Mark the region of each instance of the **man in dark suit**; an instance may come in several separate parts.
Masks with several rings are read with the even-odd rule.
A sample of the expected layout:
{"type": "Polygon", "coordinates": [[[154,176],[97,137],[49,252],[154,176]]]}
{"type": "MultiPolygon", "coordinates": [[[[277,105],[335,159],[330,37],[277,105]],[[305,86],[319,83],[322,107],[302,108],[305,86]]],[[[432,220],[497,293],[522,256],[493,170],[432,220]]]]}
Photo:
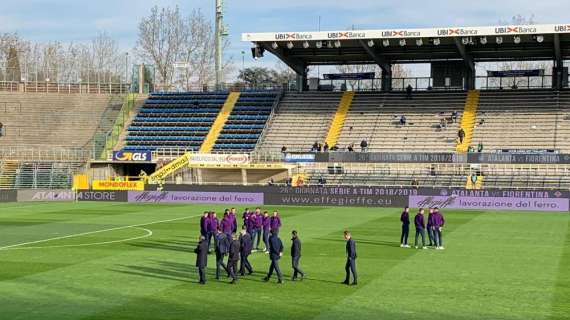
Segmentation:
{"type": "Polygon", "coordinates": [[[303,280],[305,275],[303,271],[301,270],[299,266],[299,262],[301,257],[301,242],[298,236],[297,231],[292,231],[292,244],[291,249],[292,265],[294,272],[293,276],[292,277],[292,281],[295,281],[297,278],[299,274],[301,282],[303,280]]]}
{"type": "Polygon", "coordinates": [[[200,236],[198,244],[194,251],[196,254],[196,266],[198,270],[200,280],[199,281],[200,284],[206,284],[206,270],[207,264],[208,248],[208,244],[204,236],[200,236]]]}
{"type": "Polygon", "coordinates": [[[281,240],[278,236],[278,230],[271,230],[271,235],[269,239],[269,254],[271,262],[270,268],[268,274],[264,279],[265,282],[269,281],[274,271],[277,273],[278,281],[279,284],[283,283],[282,279],[282,275],[281,271],[279,267],[279,260],[283,253],[283,245],[281,240]]]}
{"type": "Polygon", "coordinates": [[[222,267],[226,272],[229,276],[229,272],[227,267],[224,263],[224,258],[228,253],[230,244],[230,240],[226,234],[222,232],[221,228],[218,228],[215,238],[215,243],[216,265],[216,280],[220,280],[220,268],[222,267]]]}
{"type": "Polygon", "coordinates": [[[240,256],[241,260],[240,269],[240,273],[243,277],[245,274],[245,270],[247,269],[249,275],[253,273],[253,270],[248,258],[253,248],[253,243],[250,234],[246,232],[246,228],[242,228],[240,238],[240,256]]]}
{"type": "Polygon", "coordinates": [[[353,281],[352,285],[357,285],[357,281],[356,264],[355,262],[357,257],[355,241],[353,240],[350,231],[344,231],[344,238],[346,241],[346,249],[347,259],[345,267],[346,275],[345,281],[341,283],[348,285],[350,284],[350,274],[352,271],[353,281]]]}
{"type": "Polygon", "coordinates": [[[228,262],[228,272],[230,276],[232,279],[231,283],[234,284],[238,281],[238,272],[237,268],[240,252],[240,241],[238,240],[238,236],[234,234],[230,244],[228,262]]]}

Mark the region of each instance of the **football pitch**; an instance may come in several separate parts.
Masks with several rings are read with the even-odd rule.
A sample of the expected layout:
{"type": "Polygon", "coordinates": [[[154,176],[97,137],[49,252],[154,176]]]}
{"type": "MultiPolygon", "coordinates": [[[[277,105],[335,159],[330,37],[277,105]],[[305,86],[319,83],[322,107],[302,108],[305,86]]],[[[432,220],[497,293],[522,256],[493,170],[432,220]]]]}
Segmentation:
{"type": "MultiPolygon", "coordinates": [[[[400,209],[300,207],[263,208],[280,210],[283,224],[280,236],[286,246],[280,265],[287,281],[279,286],[274,278],[268,284],[262,281],[269,267],[269,258],[263,253],[254,253],[250,259],[255,273],[242,278],[237,285],[230,285],[228,279],[214,280],[215,257],[209,256],[207,286],[198,285],[194,250],[199,232],[199,218],[202,210],[213,209],[220,214],[225,207],[205,205],[142,205],[82,202],[78,203],[11,203],[0,206],[0,319],[260,319],[570,319],[570,215],[566,213],[537,213],[445,210],[444,251],[399,248],[400,209]],[[345,229],[351,230],[357,246],[359,286],[344,286],[345,243],[342,236],[345,229]],[[290,233],[292,229],[298,230],[303,247],[301,265],[308,277],[302,282],[291,282],[290,233]]],[[[409,240],[413,243],[414,227],[409,240]]],[[[238,207],[239,218],[244,207],[238,207]]]]}

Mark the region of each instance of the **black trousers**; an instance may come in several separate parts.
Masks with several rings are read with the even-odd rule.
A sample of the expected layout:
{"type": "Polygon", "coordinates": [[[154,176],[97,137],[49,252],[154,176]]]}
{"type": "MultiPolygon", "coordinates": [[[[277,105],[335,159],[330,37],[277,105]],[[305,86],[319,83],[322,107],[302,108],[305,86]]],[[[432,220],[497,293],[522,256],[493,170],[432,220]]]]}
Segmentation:
{"type": "Polygon", "coordinates": [[[357,276],[355,259],[347,258],[346,265],[345,264],[346,277],[345,282],[347,282],[348,283],[350,279],[350,273],[352,273],[354,283],[355,282],[357,282],[357,276]]]}
{"type": "Polygon", "coordinates": [[[228,266],[228,272],[231,278],[235,281],[239,280],[238,279],[238,269],[237,271],[238,260],[229,260],[228,263],[227,268],[228,266]]]}
{"type": "Polygon", "coordinates": [[[409,225],[405,224],[403,224],[402,227],[401,240],[401,244],[406,244],[408,243],[409,229],[409,225]]]}
{"type": "Polygon", "coordinates": [[[282,274],[279,265],[279,259],[271,259],[271,263],[270,268],[268,273],[267,278],[270,279],[274,271],[275,271],[279,280],[282,280],[282,274]]]}
{"type": "Polygon", "coordinates": [[[222,268],[227,272],[225,273],[229,273],[227,266],[224,263],[224,259],[225,255],[220,253],[216,252],[216,279],[219,279],[220,277],[220,269],[222,268]]]}
{"type": "Polygon", "coordinates": [[[259,246],[261,241],[262,233],[262,229],[260,228],[261,229],[256,229],[255,232],[257,240],[256,243],[256,250],[259,250],[259,246]]]}
{"type": "Polygon", "coordinates": [[[214,238],[214,233],[212,232],[207,232],[206,238],[208,243],[208,250],[210,250],[210,247],[212,238],[214,238]]]}
{"type": "Polygon", "coordinates": [[[301,275],[301,277],[304,277],[304,273],[300,267],[299,266],[300,256],[296,256],[298,257],[292,257],[292,267],[294,271],[293,278],[295,279],[299,276],[297,275],[301,275]]]}
{"type": "Polygon", "coordinates": [[[252,267],[248,259],[249,255],[242,254],[241,257],[240,272],[243,276],[245,273],[246,268],[248,272],[250,273],[254,272],[253,271],[252,267]]]}
{"type": "Polygon", "coordinates": [[[202,283],[206,283],[206,267],[200,268],[199,266],[198,268],[199,278],[199,282],[202,283]]]}

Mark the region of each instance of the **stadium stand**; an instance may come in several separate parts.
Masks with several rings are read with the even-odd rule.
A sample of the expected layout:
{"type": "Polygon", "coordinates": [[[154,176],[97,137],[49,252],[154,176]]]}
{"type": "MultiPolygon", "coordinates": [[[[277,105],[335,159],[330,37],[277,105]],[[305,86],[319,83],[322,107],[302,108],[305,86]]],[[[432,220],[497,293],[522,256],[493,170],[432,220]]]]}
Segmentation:
{"type": "Polygon", "coordinates": [[[18,189],[66,189],[71,188],[72,182],[72,176],[81,168],[82,164],[81,162],[51,162],[39,161],[35,162],[21,161],[17,169],[18,173],[14,180],[15,184],[14,187],[18,189]]]}
{"type": "Polygon", "coordinates": [[[566,92],[561,92],[549,90],[537,90],[531,91],[518,90],[514,91],[482,91],[480,100],[476,126],[474,131],[473,144],[483,143],[485,151],[493,151],[503,149],[550,149],[568,152],[570,148],[570,102],[570,94],[566,92]]]}
{"type": "Polygon", "coordinates": [[[283,145],[287,147],[289,151],[309,151],[313,143],[316,141],[324,143],[326,137],[334,114],[337,110],[342,94],[335,92],[287,92],[284,95],[278,107],[273,116],[269,121],[267,129],[258,145],[257,150],[264,151],[279,152],[283,145]]]}
{"type": "Polygon", "coordinates": [[[234,107],[219,136],[214,147],[214,151],[228,151],[251,152],[255,147],[257,142],[263,131],[275,105],[278,102],[277,97],[280,95],[276,92],[242,92],[239,99],[234,107]]]}
{"type": "Polygon", "coordinates": [[[460,114],[464,107],[466,92],[426,92],[416,92],[411,99],[407,99],[405,93],[391,92],[387,93],[371,92],[360,92],[356,94],[342,130],[338,144],[342,150],[353,143],[357,148],[362,140],[367,140],[369,151],[374,152],[395,152],[402,151],[417,152],[421,151],[438,152],[449,152],[454,151],[458,128],[457,120],[455,123],[450,120],[452,111],[456,111],[460,114]],[[400,125],[400,118],[404,114],[406,118],[406,125],[400,125]],[[446,128],[440,130],[439,126],[442,119],[446,122],[446,128]]]}
{"type": "Polygon", "coordinates": [[[0,140],[0,147],[16,146],[37,147],[91,148],[90,143],[94,143],[94,136],[98,133],[104,134],[112,125],[122,106],[123,98],[120,96],[68,94],[64,95],[52,94],[24,93],[0,93],[0,121],[4,126],[4,135],[0,140]]]}
{"type": "Polygon", "coordinates": [[[194,93],[157,93],[151,94],[134,119],[129,127],[124,150],[153,150],[163,147],[179,148],[193,151],[197,151],[200,147],[211,126],[227,98],[228,92],[194,93]]]}

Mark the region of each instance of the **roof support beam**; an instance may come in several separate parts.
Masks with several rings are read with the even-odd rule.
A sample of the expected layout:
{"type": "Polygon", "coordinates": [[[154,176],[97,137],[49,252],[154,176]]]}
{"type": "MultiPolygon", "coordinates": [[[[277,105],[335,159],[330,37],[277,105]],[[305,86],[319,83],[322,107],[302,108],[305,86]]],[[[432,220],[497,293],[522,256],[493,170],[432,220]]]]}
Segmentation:
{"type": "Polygon", "coordinates": [[[375,62],[381,68],[383,72],[390,74],[391,74],[391,67],[390,63],[387,62],[385,58],[379,55],[378,54],[375,50],[368,46],[368,44],[363,40],[359,40],[359,42],[362,47],[367,53],[375,62]]]}
{"type": "Polygon", "coordinates": [[[557,67],[558,65],[559,67],[562,63],[562,58],[560,42],[560,35],[558,34],[554,34],[554,55],[557,67]]]}
{"type": "Polygon", "coordinates": [[[454,38],[454,41],[458,50],[466,65],[470,70],[474,72],[475,70],[475,66],[473,60],[473,59],[467,51],[465,45],[463,45],[458,37],[454,38]]]}

